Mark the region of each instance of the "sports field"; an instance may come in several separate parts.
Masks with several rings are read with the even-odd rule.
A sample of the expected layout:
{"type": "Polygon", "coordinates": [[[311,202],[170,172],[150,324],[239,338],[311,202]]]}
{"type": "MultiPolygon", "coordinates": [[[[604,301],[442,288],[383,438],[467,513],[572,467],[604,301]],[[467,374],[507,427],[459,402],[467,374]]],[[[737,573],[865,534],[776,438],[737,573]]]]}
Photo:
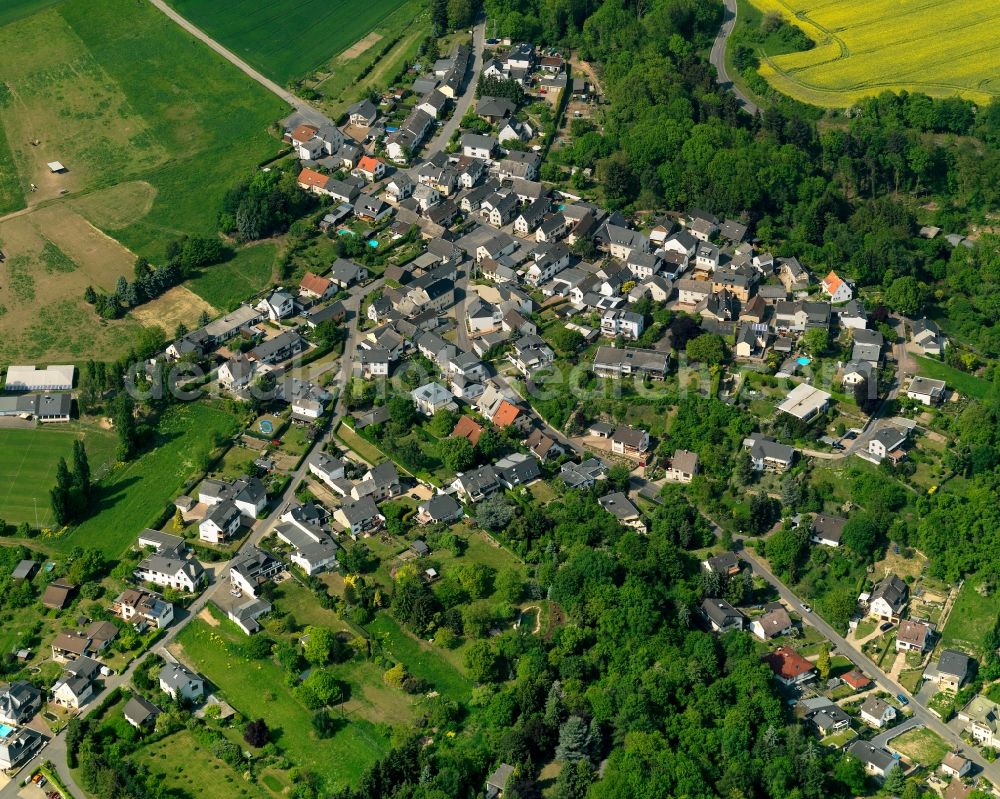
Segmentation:
{"type": "Polygon", "coordinates": [[[215,0],[171,0],[171,4],[184,16],[229,49],[279,83],[284,83],[303,76],[362,40],[407,0],[276,0],[266,3],[255,0],[236,0],[223,4],[215,0]]]}
{"type": "Polygon", "coordinates": [[[754,6],[764,12],[777,11],[800,28],[817,43],[815,49],[763,58],[759,72],[778,90],[798,100],[822,107],[847,107],[860,99],[886,90],[920,92],[937,97],[962,96],[983,104],[1000,93],[1000,43],[995,35],[1000,6],[992,0],[780,0],[751,0],[754,6]]]}
{"type": "Polygon", "coordinates": [[[9,526],[27,522],[32,526],[47,527],[51,521],[49,490],[53,484],[56,465],[60,457],[66,458],[68,463],[72,463],[73,441],[84,440],[92,473],[96,476],[114,456],[115,438],[112,433],[95,428],[72,424],[29,429],[0,429],[0,516],[9,526]]]}

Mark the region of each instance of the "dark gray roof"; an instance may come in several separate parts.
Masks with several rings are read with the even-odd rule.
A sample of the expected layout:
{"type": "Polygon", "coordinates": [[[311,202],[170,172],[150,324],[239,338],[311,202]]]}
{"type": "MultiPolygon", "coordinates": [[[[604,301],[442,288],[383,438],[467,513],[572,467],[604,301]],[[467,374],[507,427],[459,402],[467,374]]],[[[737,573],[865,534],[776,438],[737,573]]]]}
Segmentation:
{"type": "Polygon", "coordinates": [[[450,495],[446,494],[437,494],[421,505],[433,521],[438,521],[450,519],[457,515],[461,509],[461,505],[450,495]]]}
{"type": "Polygon", "coordinates": [[[871,595],[870,601],[874,601],[880,598],[883,599],[897,612],[902,609],[906,602],[908,594],[908,587],[904,581],[894,574],[888,576],[876,585],[871,595]]]}
{"type": "Polygon", "coordinates": [[[142,725],[155,718],[161,713],[160,709],[139,694],[134,694],[124,708],[123,713],[126,719],[137,725],[142,725]]]}
{"type": "Polygon", "coordinates": [[[700,607],[705,616],[714,623],[720,626],[726,626],[737,620],[742,618],[742,613],[724,599],[716,598],[706,598],[702,602],[700,607]]]}
{"type": "Polygon", "coordinates": [[[968,676],[971,658],[965,654],[954,650],[946,649],[941,652],[938,664],[938,673],[955,676],[964,677],[968,676]]]}

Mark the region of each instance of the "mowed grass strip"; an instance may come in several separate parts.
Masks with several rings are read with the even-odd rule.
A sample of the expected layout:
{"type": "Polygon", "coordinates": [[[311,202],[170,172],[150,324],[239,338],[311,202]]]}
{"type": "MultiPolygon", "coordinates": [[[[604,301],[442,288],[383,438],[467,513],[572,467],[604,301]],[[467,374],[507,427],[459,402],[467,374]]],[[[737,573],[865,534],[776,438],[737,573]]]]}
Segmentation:
{"type": "Polygon", "coordinates": [[[273,242],[265,242],[238,250],[230,261],[204,268],[198,276],[186,284],[191,291],[219,310],[229,311],[270,284],[278,249],[273,242]]]}
{"type": "Polygon", "coordinates": [[[218,626],[211,626],[201,619],[194,619],[178,636],[184,657],[219,688],[227,701],[249,718],[264,718],[279,746],[297,766],[319,774],[331,786],[342,786],[357,780],[388,748],[388,742],[370,722],[355,719],[341,727],[333,737],[323,740],[317,738],[311,727],[311,712],[298,702],[285,682],[283,670],[271,659],[249,660],[239,655],[239,645],[246,637],[224,618],[218,626]]]}
{"type": "MultiPolygon", "coordinates": [[[[25,208],[24,196],[19,181],[13,158],[2,122],[2,117],[0,117],[0,216],[25,208]]],[[[5,88],[0,85],[0,107],[10,99],[5,96],[5,88]]]]}
{"type": "Polygon", "coordinates": [[[279,83],[286,83],[315,69],[362,38],[406,0],[274,0],[266,4],[255,0],[236,0],[222,4],[214,0],[172,0],[171,4],[184,16],[229,49],[279,83]]]}
{"type": "Polygon", "coordinates": [[[49,527],[51,520],[49,491],[54,483],[55,470],[60,456],[72,464],[73,441],[83,439],[93,475],[99,474],[113,458],[116,444],[113,433],[95,428],[84,428],[75,424],[71,426],[54,426],[31,429],[5,429],[0,432],[0,516],[9,526],[27,522],[33,526],[49,527]]]}
{"type": "Polygon", "coordinates": [[[825,107],[843,107],[881,91],[917,90],[939,98],[958,94],[984,104],[1000,92],[1000,45],[993,34],[1000,15],[1000,9],[990,0],[944,0],[934,3],[888,0],[751,0],[754,6],[763,12],[776,11],[800,28],[817,43],[813,50],[772,56],[763,60],[760,73],[782,92],[801,101],[825,107]]]}
{"type": "Polygon", "coordinates": [[[202,403],[182,403],[167,410],[158,425],[155,447],[121,468],[117,468],[99,484],[94,512],[89,518],[62,537],[53,541],[54,548],[67,552],[75,546],[86,546],[98,549],[111,558],[118,557],[132,545],[138,532],[156,521],[194,473],[192,454],[204,450],[214,438],[227,439],[239,429],[236,420],[224,411],[202,403]]]}
{"type": "Polygon", "coordinates": [[[917,355],[916,359],[919,365],[919,373],[923,376],[946,381],[948,389],[956,390],[959,394],[978,399],[984,399],[991,393],[993,386],[988,380],[963,372],[940,361],[917,355]]]}

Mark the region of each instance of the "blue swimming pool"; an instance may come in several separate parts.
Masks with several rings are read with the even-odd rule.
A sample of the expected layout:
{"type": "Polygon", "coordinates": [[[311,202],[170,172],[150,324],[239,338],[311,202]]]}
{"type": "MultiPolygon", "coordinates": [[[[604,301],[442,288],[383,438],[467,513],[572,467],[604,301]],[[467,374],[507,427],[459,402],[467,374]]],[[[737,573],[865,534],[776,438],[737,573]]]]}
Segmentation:
{"type": "Polygon", "coordinates": [[[799,365],[805,366],[811,364],[811,359],[804,356],[799,356],[796,360],[799,365]]]}
{"type": "Polygon", "coordinates": [[[14,728],[8,725],[4,724],[0,724],[0,739],[6,738],[8,736],[14,731],[14,728]]]}
{"type": "Polygon", "coordinates": [[[378,248],[379,244],[378,240],[372,239],[367,242],[368,246],[374,249],[374,248],[378,248]]]}
{"type": "Polygon", "coordinates": [[[338,229],[338,235],[344,236],[348,235],[352,236],[356,234],[352,230],[344,228],[338,229]]]}
{"type": "Polygon", "coordinates": [[[261,432],[268,435],[272,433],[274,429],[273,424],[270,420],[263,419],[259,423],[259,428],[261,432]]]}

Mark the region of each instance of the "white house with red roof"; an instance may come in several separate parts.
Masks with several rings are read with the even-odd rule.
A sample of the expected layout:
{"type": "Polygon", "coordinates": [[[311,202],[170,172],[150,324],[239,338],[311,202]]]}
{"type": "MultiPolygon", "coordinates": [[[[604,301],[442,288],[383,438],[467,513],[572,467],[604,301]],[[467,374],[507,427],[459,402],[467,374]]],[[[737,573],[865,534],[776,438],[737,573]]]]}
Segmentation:
{"type": "Polygon", "coordinates": [[[831,303],[846,303],[854,298],[853,287],[831,270],[828,275],[824,278],[821,285],[824,292],[829,298],[831,303]]]}
{"type": "Polygon", "coordinates": [[[780,646],[764,658],[765,662],[769,665],[776,679],[785,685],[790,686],[808,681],[816,676],[816,669],[810,662],[789,647],[780,646]]]}
{"type": "Polygon", "coordinates": [[[323,277],[307,271],[300,282],[299,291],[300,296],[307,297],[318,300],[322,300],[332,296],[337,292],[338,286],[331,279],[323,277]]]}
{"type": "Polygon", "coordinates": [[[385,164],[379,159],[372,156],[363,156],[355,169],[356,174],[362,177],[369,182],[374,182],[380,180],[385,174],[385,164]]]}

